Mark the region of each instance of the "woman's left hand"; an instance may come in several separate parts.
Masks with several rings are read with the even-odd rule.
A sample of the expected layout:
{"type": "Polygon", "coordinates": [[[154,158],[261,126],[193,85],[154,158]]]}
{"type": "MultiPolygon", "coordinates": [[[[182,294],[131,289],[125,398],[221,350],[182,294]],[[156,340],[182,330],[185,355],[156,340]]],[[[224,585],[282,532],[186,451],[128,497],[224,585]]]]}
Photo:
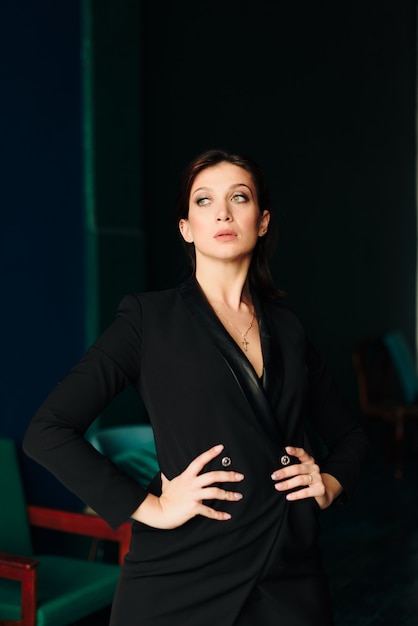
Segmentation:
{"type": "Polygon", "coordinates": [[[314,458],[307,453],[303,448],[288,446],[285,451],[290,455],[298,458],[300,463],[287,466],[275,471],[272,475],[272,479],[279,482],[274,485],[277,490],[282,492],[297,488],[297,490],[287,494],[285,499],[293,501],[314,497],[320,508],[323,509],[327,508],[332,502],[342,491],[342,486],[331,474],[322,474],[319,467],[316,463],[314,458]]]}

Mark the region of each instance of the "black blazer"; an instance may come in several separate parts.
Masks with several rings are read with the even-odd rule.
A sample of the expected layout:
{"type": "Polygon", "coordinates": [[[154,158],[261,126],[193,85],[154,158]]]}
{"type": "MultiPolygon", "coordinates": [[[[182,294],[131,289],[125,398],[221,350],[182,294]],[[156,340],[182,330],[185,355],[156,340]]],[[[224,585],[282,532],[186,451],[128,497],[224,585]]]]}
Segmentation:
{"type": "MultiPolygon", "coordinates": [[[[151,581],[145,592],[149,606],[144,623],[151,624],[152,607],[164,591],[155,583],[166,580],[188,580],[189,586],[204,564],[206,580],[212,580],[210,603],[216,612],[214,597],[225,597],[225,581],[219,572],[228,570],[231,599],[223,609],[226,624],[234,623],[238,608],[264,571],[287,581],[321,577],[321,567],[317,545],[319,508],[313,498],[291,503],[274,488],[270,473],[289,460],[283,447],[287,445],[309,447],[306,424],[311,423],[328,449],[320,468],[336,477],[344,487],[343,499],[349,498],[365,457],[366,440],[362,429],[341,398],[325,366],[309,342],[297,317],[278,302],[262,301],[253,294],[259,322],[264,362],[263,380],[259,380],[250,363],[214,315],[194,279],[172,290],[128,296],[120,304],[116,319],[43,403],[30,423],[24,442],[25,451],[55,474],[68,487],[114,527],[128,518],[148,493],[83,440],[83,433],[117,393],[132,383],[143,398],[154,432],[160,468],[169,479],[179,474],[201,452],[220,442],[226,449],[206,469],[222,468],[222,458],[229,457],[231,469],[244,473],[245,479],[238,488],[245,496],[239,503],[222,502],[222,508],[233,516],[227,523],[197,517],[178,529],[160,531],[135,522],[125,577],[151,581]]],[[[160,490],[158,476],[149,489],[156,493],[160,490]]],[[[173,602],[180,602],[181,594],[173,591],[173,602]]],[[[289,597],[288,587],[282,585],[284,599],[289,597]]],[[[187,624],[184,613],[178,622],[168,622],[187,624]]],[[[317,623],[310,617],[306,624],[317,623]]]]}

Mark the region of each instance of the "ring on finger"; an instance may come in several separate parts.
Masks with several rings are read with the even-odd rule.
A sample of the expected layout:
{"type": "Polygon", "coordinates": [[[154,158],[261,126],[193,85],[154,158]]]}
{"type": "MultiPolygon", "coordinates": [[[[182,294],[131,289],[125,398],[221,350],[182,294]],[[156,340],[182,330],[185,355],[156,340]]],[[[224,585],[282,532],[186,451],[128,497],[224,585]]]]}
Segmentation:
{"type": "Polygon", "coordinates": [[[313,482],[313,478],[311,474],[307,475],[309,476],[309,483],[312,484],[313,482]]]}

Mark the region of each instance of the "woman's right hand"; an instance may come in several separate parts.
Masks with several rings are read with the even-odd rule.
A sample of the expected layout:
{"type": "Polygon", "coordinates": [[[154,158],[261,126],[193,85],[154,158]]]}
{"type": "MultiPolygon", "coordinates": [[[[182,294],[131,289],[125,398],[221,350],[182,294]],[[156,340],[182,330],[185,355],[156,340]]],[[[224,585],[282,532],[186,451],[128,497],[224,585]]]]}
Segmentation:
{"type": "Polygon", "coordinates": [[[182,525],[197,515],[216,520],[227,520],[231,518],[231,514],[211,508],[202,502],[205,500],[219,500],[238,501],[242,499],[242,494],[217,487],[213,483],[230,483],[243,481],[244,475],[233,471],[218,470],[201,473],[205,466],[222,452],[224,445],[218,445],[197,456],[183,472],[169,481],[162,473],[162,493],[160,497],[149,494],[134,513],[132,518],[152,527],[162,529],[172,529],[182,525]]]}

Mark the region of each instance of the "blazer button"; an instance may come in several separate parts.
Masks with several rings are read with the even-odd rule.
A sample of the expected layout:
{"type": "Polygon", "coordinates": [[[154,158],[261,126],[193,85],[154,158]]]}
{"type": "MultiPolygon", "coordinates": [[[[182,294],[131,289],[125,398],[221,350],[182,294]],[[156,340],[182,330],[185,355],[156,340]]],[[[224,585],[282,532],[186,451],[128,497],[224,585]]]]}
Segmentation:
{"type": "Polygon", "coordinates": [[[290,457],[287,455],[283,455],[281,458],[281,464],[284,466],[286,466],[290,464],[290,457]]]}
{"type": "Polygon", "coordinates": [[[222,458],[221,463],[223,467],[229,467],[231,464],[231,458],[227,456],[226,456],[222,458]]]}

